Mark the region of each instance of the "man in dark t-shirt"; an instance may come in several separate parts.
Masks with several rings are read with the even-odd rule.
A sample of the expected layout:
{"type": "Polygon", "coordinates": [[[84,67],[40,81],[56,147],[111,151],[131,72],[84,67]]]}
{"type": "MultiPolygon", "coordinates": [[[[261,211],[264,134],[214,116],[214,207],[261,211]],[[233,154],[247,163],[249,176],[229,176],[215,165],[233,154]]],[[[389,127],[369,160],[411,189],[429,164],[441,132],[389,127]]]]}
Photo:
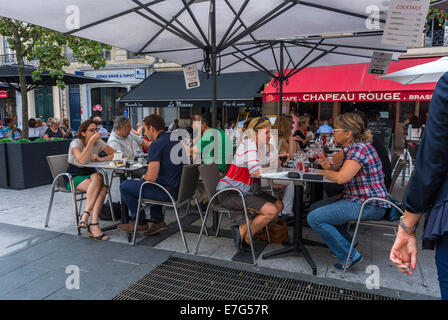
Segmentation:
{"type": "MultiPolygon", "coordinates": [[[[183,167],[183,163],[187,163],[186,153],[182,151],[182,147],[177,140],[173,141],[170,140],[170,135],[164,131],[165,125],[164,119],[154,113],[143,120],[143,124],[146,134],[151,142],[148,152],[148,166],[146,174],[142,178],[142,180],[127,180],[120,184],[120,191],[124,201],[130,210],[132,217],[132,221],[128,224],[119,224],[118,229],[129,233],[133,232],[137,213],[139,193],[141,185],[146,181],[153,181],[163,186],[170,194],[175,199],[177,199],[178,191],[183,167]],[[177,148],[178,151],[176,159],[176,151],[172,152],[173,148],[177,148]]],[[[151,208],[151,216],[154,221],[150,229],[146,223],[144,211],[141,212],[137,229],[145,235],[155,235],[162,231],[167,229],[163,216],[162,207],[154,204],[151,208]]],[[[159,187],[152,185],[146,185],[143,190],[142,197],[146,199],[150,199],[165,202],[170,201],[170,197],[159,187]]]]}

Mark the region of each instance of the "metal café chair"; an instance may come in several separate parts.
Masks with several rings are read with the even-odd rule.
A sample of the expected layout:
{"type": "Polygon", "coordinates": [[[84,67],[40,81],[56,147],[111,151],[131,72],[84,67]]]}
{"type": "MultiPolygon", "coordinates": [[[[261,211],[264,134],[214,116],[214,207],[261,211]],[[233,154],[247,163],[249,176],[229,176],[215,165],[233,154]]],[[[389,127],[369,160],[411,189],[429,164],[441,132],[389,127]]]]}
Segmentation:
{"type": "MultiPolygon", "coordinates": [[[[361,221],[362,215],[366,205],[370,202],[375,201],[379,201],[387,203],[394,207],[395,209],[399,211],[402,216],[404,213],[401,208],[392,202],[391,201],[380,198],[372,198],[365,200],[362,205],[359,213],[357,222],[356,226],[351,243],[349,251],[347,257],[345,261],[344,269],[342,275],[343,279],[347,268],[351,253],[356,242],[356,238],[359,226],[361,221]]],[[[424,275],[422,270],[420,264],[417,264],[417,268],[418,267],[422,277],[423,286],[426,287],[426,285],[424,279],[424,275]]]]}
{"type": "Polygon", "coordinates": [[[179,215],[180,208],[185,204],[189,204],[190,200],[195,200],[196,206],[201,219],[203,221],[202,212],[196,197],[196,190],[199,178],[198,165],[192,165],[185,165],[183,166],[177,202],[165,187],[155,182],[145,181],[140,188],[137,212],[132,241],[132,246],[135,246],[138,223],[141,209],[146,206],[156,205],[160,205],[164,207],[169,207],[173,208],[178,224],[181,237],[187,254],[189,252],[179,215]],[[159,188],[161,193],[162,192],[167,194],[170,200],[165,202],[148,199],[142,197],[142,193],[146,185],[153,185],[159,188]]]}
{"type": "MultiPolygon", "coordinates": [[[[79,226],[79,216],[81,215],[82,201],[86,199],[86,192],[75,190],[74,187],[72,176],[65,172],[68,166],[68,154],[64,154],[60,155],[48,156],[46,157],[53,179],[49,204],[45,222],[45,227],[48,227],[55,192],[71,193],[72,197],[77,227],[78,235],[81,234],[79,226]],[[71,191],[67,190],[65,184],[64,176],[68,177],[71,187],[71,191]]],[[[104,178],[105,184],[108,189],[107,195],[110,207],[112,218],[115,223],[114,211],[113,210],[108,177],[106,171],[102,169],[98,169],[102,172],[104,178]]]]}
{"type": "MultiPolygon", "coordinates": [[[[194,254],[197,254],[204,229],[207,235],[206,222],[209,212],[213,211],[219,214],[219,218],[216,233],[216,237],[218,237],[223,214],[228,214],[230,218],[230,211],[225,208],[217,206],[212,206],[213,202],[218,195],[227,192],[237,192],[241,198],[243,205],[243,210],[250,238],[251,251],[254,265],[257,265],[256,261],[252,238],[252,234],[250,228],[248,215],[248,211],[246,207],[244,196],[241,191],[235,188],[227,188],[218,192],[215,190],[220,179],[218,167],[215,163],[211,164],[204,164],[199,166],[199,171],[209,200],[204,218],[202,222],[201,231],[200,231],[194,254]]],[[[266,229],[268,240],[270,242],[268,229],[266,225],[265,229],[266,229]]]]}

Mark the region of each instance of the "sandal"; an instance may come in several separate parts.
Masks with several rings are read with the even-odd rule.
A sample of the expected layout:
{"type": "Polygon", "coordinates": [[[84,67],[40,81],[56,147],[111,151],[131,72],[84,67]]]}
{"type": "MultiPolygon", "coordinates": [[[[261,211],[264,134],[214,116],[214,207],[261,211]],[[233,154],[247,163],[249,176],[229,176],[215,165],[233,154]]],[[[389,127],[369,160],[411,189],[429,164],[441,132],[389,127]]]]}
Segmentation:
{"type": "MultiPolygon", "coordinates": [[[[87,223],[81,220],[78,225],[79,228],[88,229],[88,227],[87,223]]],[[[80,219],[82,219],[82,217],[84,214],[88,214],[89,218],[90,216],[90,212],[86,211],[85,211],[80,215],[80,219]]]]}
{"type": "Polygon", "coordinates": [[[89,223],[87,234],[88,232],[89,237],[99,241],[104,241],[109,240],[108,236],[106,236],[103,232],[102,234],[98,236],[94,236],[91,232],[90,230],[90,226],[100,225],[99,224],[99,223],[91,223],[90,225],[89,223]],[[108,239],[105,239],[106,238],[108,239]]]}

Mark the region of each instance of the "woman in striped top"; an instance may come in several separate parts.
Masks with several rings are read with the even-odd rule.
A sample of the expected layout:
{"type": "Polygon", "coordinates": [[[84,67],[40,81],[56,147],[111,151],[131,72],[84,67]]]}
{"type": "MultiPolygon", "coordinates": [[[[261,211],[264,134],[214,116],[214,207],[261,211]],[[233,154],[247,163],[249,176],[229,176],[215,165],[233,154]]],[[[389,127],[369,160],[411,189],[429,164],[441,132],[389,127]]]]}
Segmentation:
{"type": "MultiPolygon", "coordinates": [[[[270,151],[271,147],[269,146],[271,125],[269,119],[257,117],[253,119],[250,123],[243,140],[236,150],[233,161],[228,170],[226,176],[221,179],[217,187],[218,191],[228,188],[237,188],[244,194],[247,209],[257,214],[250,221],[250,229],[253,236],[269,223],[283,210],[283,206],[282,202],[269,194],[265,193],[254,194],[251,190],[251,186],[254,181],[251,177],[256,177],[260,175],[262,167],[269,164],[270,151]]],[[[249,234],[243,213],[243,205],[239,195],[232,193],[225,193],[218,197],[219,205],[229,210],[233,221],[240,224],[232,227],[232,234],[233,234],[237,251],[250,248],[249,245],[250,241],[249,234]]]]}

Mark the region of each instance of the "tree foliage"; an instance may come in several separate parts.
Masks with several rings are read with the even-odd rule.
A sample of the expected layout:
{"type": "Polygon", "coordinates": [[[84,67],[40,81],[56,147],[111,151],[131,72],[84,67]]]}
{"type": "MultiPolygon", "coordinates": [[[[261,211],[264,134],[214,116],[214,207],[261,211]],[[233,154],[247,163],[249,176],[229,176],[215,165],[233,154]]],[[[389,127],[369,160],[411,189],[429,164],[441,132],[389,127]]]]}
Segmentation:
{"type": "Polygon", "coordinates": [[[109,50],[110,46],[90,40],[77,38],[73,36],[67,36],[61,33],[38,26],[8,18],[0,17],[0,35],[7,37],[8,44],[14,51],[17,61],[22,100],[22,125],[24,134],[27,136],[28,107],[26,91],[26,80],[23,67],[26,61],[38,60],[38,68],[34,71],[32,76],[34,81],[39,80],[42,73],[47,72],[53,77],[57,79],[57,84],[61,89],[65,88],[63,67],[69,66],[70,62],[65,58],[64,46],[66,45],[73,51],[73,55],[79,62],[89,64],[95,69],[103,68],[106,64],[106,61],[102,54],[105,49],[109,50]]]}

